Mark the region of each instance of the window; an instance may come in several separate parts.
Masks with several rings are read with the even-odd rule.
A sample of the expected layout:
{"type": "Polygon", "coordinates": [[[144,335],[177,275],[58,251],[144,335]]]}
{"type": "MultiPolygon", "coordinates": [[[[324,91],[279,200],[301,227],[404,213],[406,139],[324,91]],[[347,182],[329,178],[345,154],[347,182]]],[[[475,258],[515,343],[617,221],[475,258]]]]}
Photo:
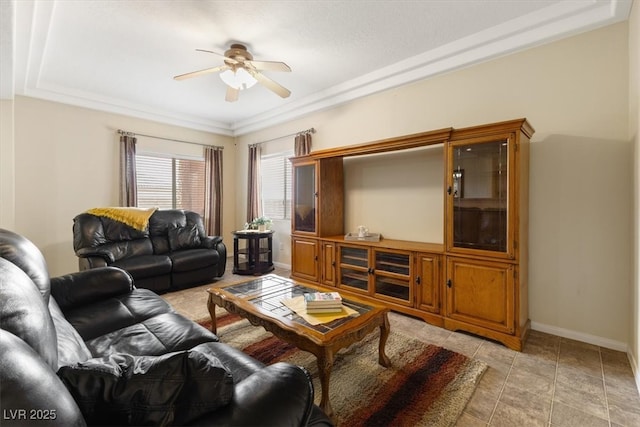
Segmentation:
{"type": "Polygon", "coordinates": [[[294,155],[292,150],[284,152],[267,155],[261,157],[260,171],[261,171],[262,203],[263,214],[272,219],[290,219],[291,207],[291,189],[292,171],[291,164],[288,158],[294,155]]]}
{"type": "Polygon", "coordinates": [[[147,154],[143,155],[137,154],[136,159],[138,203],[138,207],[153,207],[192,210],[204,217],[205,191],[205,160],[168,157],[147,154]]]}

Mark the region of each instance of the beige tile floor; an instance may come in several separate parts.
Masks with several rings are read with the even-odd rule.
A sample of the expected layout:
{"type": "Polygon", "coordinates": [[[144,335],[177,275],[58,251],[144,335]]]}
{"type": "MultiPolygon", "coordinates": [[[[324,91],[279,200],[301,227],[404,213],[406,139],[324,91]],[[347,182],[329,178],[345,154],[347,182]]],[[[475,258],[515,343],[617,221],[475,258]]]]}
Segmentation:
{"type": "MultiPolygon", "coordinates": [[[[627,355],[624,353],[536,331],[532,331],[522,352],[513,351],[499,344],[466,334],[453,332],[427,324],[423,321],[392,312],[390,317],[391,329],[404,331],[427,343],[438,345],[486,362],[489,366],[456,426],[497,426],[514,427],[543,426],[574,426],[578,427],[599,426],[640,426],[640,398],[627,355]]],[[[163,295],[179,312],[195,321],[209,316],[206,306],[208,284],[203,286],[163,295]]],[[[232,274],[229,263],[227,273],[213,285],[243,281],[251,278],[232,274]]],[[[273,273],[288,277],[290,271],[277,268],[273,273]]]]}

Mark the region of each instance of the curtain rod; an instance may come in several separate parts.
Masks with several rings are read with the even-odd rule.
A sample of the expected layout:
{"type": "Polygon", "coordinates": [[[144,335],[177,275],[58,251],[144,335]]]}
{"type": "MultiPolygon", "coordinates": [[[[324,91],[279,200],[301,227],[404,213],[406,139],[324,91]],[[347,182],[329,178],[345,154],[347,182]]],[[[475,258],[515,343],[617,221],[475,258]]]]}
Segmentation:
{"type": "Polygon", "coordinates": [[[292,136],[294,136],[306,133],[312,133],[312,134],[316,132],[315,128],[311,128],[298,132],[289,134],[263,141],[259,142],[260,143],[250,144],[251,145],[258,145],[273,141],[284,138],[292,136]]]}
{"type": "Polygon", "coordinates": [[[122,130],[118,128],[117,132],[122,135],[131,136],[137,136],[137,135],[151,138],[170,141],[189,144],[198,145],[208,147],[212,147],[218,149],[225,149],[221,146],[217,146],[210,144],[200,143],[169,138],[150,135],[140,133],[136,133],[122,130]]]}

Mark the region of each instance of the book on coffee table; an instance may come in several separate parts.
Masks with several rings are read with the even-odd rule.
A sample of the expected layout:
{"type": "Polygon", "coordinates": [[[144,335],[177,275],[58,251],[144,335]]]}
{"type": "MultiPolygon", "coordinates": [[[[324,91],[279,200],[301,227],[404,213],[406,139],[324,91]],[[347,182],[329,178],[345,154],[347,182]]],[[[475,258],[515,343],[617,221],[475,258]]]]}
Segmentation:
{"type": "Polygon", "coordinates": [[[311,308],[307,307],[305,311],[309,314],[315,314],[336,313],[341,313],[343,309],[342,305],[335,307],[327,307],[311,308]]]}
{"type": "Polygon", "coordinates": [[[333,303],[338,302],[342,303],[342,298],[338,292],[314,292],[312,293],[304,293],[305,302],[308,303],[320,304],[321,303],[333,303]]]}
{"type": "Polygon", "coordinates": [[[305,293],[304,295],[305,307],[308,313],[332,313],[341,312],[342,308],[342,298],[338,292],[317,292],[313,293],[305,293]]]}

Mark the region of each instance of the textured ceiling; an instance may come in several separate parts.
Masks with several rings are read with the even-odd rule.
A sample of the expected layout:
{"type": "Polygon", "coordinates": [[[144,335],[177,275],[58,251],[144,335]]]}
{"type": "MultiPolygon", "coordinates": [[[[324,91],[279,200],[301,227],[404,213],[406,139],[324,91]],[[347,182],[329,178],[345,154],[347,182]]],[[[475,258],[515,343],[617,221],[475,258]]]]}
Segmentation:
{"type": "Polygon", "coordinates": [[[547,0],[525,1],[504,0],[346,1],[70,1],[1,0],[2,56],[1,97],[9,98],[16,94],[58,101],[231,135],[242,134],[362,96],[608,24],[627,19],[632,0],[547,0]],[[216,73],[182,81],[172,80],[175,75],[222,64],[221,57],[195,50],[205,49],[223,53],[233,41],[245,44],[256,60],[285,61],[292,69],[292,73],[264,72],[269,77],[291,90],[292,95],[284,100],[260,85],[240,93],[240,99],[234,103],[224,102],[225,87],[216,73]]]}

